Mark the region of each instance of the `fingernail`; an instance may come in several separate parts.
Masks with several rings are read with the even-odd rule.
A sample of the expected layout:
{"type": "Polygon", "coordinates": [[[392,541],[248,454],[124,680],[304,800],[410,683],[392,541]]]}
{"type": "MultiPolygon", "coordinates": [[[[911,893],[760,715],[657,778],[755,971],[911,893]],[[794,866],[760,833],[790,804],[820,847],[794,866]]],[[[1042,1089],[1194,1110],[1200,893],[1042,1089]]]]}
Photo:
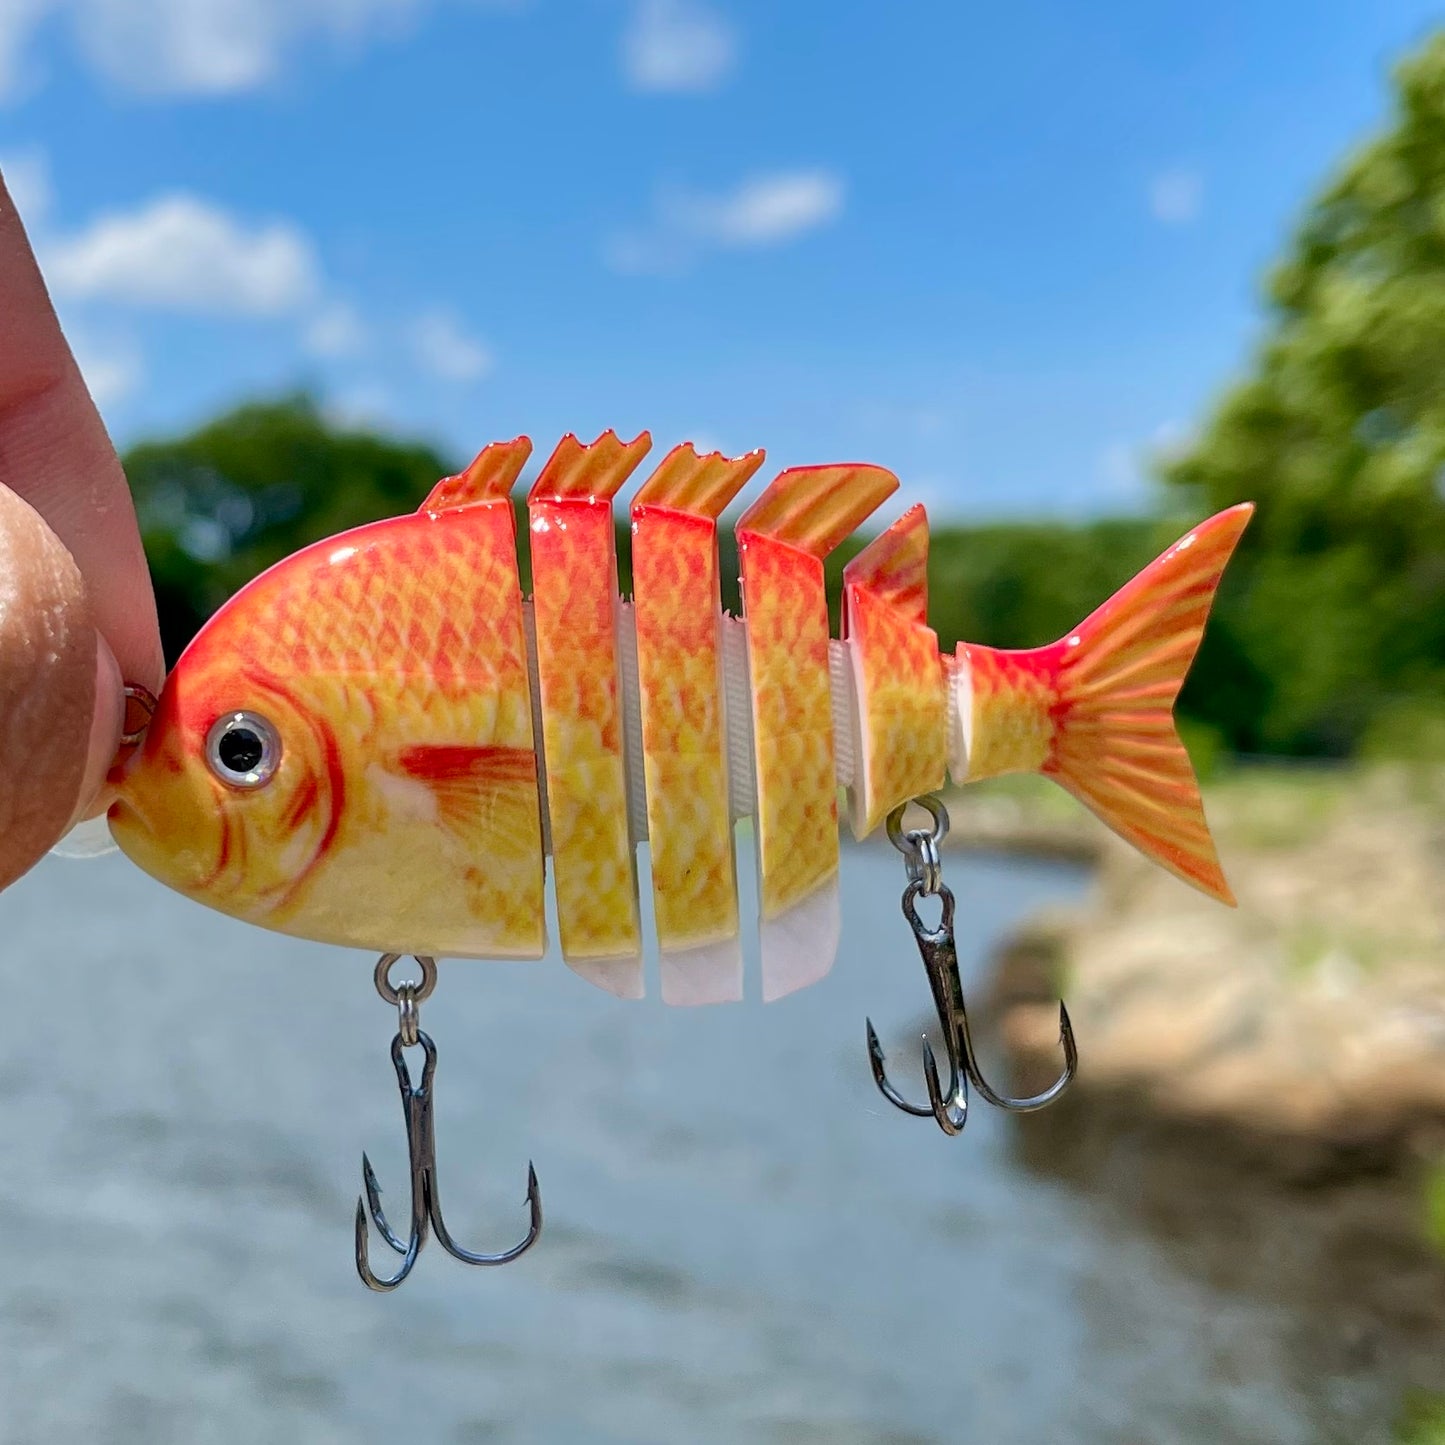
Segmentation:
{"type": "Polygon", "coordinates": [[[97,815],[108,807],[111,799],[105,778],[120,745],[125,707],[124,684],[118,664],[105,639],[97,631],[95,697],[84,777],[79,804],[72,818],[72,823],[97,815]]]}

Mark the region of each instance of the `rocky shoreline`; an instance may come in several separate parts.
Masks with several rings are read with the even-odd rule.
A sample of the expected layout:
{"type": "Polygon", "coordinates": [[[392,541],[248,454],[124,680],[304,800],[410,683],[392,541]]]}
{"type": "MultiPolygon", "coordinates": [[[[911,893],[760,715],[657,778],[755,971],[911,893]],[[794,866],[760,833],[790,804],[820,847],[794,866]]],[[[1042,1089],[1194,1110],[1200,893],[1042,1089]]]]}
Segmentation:
{"type": "Polygon", "coordinates": [[[1226,910],[1146,863],[1055,790],[1014,787],[951,800],[956,846],[1092,861],[1096,881],[1082,904],[1034,918],[997,949],[980,1034],[1002,1042],[1020,1093],[1045,1086],[1059,1067],[1057,998],[1066,998],[1080,1047],[1080,1069],[1068,1094],[1048,1111],[1016,1119],[1010,1147],[1025,1166],[1166,1249],[1186,1275],[1279,1305],[1294,1317],[1301,1369],[1338,1380],[1383,1373],[1399,1393],[1396,1441],[1445,1440],[1445,772],[1247,770],[1206,790],[1206,806],[1240,907],[1226,910]]]}
{"type": "Polygon", "coordinates": [[[1082,1052],[1073,1096],[1137,1115],[1206,1131],[1268,1166],[1285,1172],[1392,1167],[1445,1157],[1445,770],[1241,768],[1206,792],[1207,807],[1240,907],[1225,909],[1145,862],[1055,789],[1008,788],[956,800],[953,844],[1095,862],[1096,883],[1082,906],[1035,919],[1000,947],[990,1003],[1023,1087],[1057,1068],[1057,996],[1067,999],[1082,1052]]]}

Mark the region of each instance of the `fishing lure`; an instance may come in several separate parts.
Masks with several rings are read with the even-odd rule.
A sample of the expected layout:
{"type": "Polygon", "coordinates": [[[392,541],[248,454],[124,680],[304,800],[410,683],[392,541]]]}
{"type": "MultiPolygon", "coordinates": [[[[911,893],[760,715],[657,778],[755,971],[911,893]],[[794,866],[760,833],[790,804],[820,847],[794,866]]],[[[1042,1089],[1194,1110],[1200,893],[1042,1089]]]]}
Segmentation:
{"type": "Polygon", "coordinates": [[[1060,1007],[1065,1073],[1044,1095],[1010,1100],[987,1086],[974,1061],[938,847],[948,823],[936,790],[1014,771],[1050,775],[1146,855],[1211,896],[1232,903],[1171,713],[1224,567],[1253,509],[1239,505],[1197,526],[1067,636],[1047,647],[1015,652],[966,643],[943,655],[926,619],[927,522],[921,505],[908,509],[845,567],[842,639],[830,638],[823,561],[898,488],[892,472],[866,464],[794,468],[779,474],[736,524],[744,616],[721,611],[717,520],[765,460],[672,449],[631,501],[633,599],[618,598],[612,501],[651,445],[607,432],[589,446],[568,435],[543,466],[527,498],[533,597],[522,596],[511,494],[532,449],[527,438],[487,446],[464,472],[441,480],[415,514],[378,521],[302,549],[242,588],[202,629],[173,669],[138,745],[114,771],[110,827],[119,846],[148,873],[199,902],[268,929],[381,952],[376,986],[400,1012],[392,1056],[405,1105],[412,1174],[411,1232],[404,1240],[387,1225],[369,1161],[356,1220],[357,1269],[373,1289],[405,1279],[430,1228],[449,1252],[470,1263],[501,1263],[528,1248],[541,1228],[540,1191],[529,1169],[530,1230],[501,1255],[470,1254],[449,1237],[437,1194],[431,1106],[436,1049],[417,1021],[440,957],[538,958],[546,949],[545,869],[550,857],[562,955],[575,970],[618,995],[641,996],[644,939],[635,848],[646,839],[662,995],[671,1004],[740,999],[744,972],[733,828],[747,818],[756,842],[763,997],[772,1000],[820,979],[838,948],[839,797],[857,837],[884,825],[908,866],[903,906],[925,961],[950,1063],[947,1088],[925,1041],[928,1107],[911,1104],[891,1086],[871,1023],[867,1043],[875,1081],[891,1102],[956,1134],[964,1125],[969,1085],[1005,1109],[1041,1108],[1070,1082],[1077,1058],[1067,1011],[1060,1007]],[[367,1258],[367,1213],[403,1262],[394,1278],[376,1276],[367,1258]],[[928,894],[942,898],[941,924],[925,928],[915,905],[928,894]],[[933,826],[903,830],[909,800],[924,800],[933,826]],[[422,978],[394,985],[391,966],[410,954],[422,978]],[[420,1045],[425,1063],[414,1086],[403,1050],[420,1045]]]}

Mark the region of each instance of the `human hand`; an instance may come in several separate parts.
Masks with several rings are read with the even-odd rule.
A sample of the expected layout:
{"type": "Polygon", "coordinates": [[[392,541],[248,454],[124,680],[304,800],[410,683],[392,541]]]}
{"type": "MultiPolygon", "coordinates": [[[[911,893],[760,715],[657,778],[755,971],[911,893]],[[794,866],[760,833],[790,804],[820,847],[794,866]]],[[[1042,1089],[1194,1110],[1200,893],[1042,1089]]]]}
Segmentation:
{"type": "Polygon", "coordinates": [[[100,806],[106,772],[119,746],[124,709],[123,680],[157,692],[165,673],[154,600],[128,487],[115,452],[57,321],[20,218],[0,176],[0,889],[29,869],[73,824],[100,806]]]}

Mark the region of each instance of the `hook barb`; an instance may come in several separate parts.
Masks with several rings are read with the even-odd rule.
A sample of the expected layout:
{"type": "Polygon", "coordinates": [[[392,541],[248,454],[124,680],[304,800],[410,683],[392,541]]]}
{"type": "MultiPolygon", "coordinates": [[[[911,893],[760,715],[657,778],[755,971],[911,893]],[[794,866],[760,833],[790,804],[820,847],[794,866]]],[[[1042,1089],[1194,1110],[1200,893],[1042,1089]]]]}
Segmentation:
{"type": "MultiPolygon", "coordinates": [[[[871,1070],[876,1086],[888,1101],[903,1112],[922,1118],[937,1117],[933,1102],[937,1081],[937,1068],[932,1049],[925,1034],[921,1039],[926,1072],[932,1081],[930,1085],[930,1106],[925,1107],[913,1104],[903,1097],[887,1078],[885,1053],[871,1020],[866,1019],[867,1044],[871,1070]]],[[[966,1078],[961,1082],[960,1117],[967,1109],[967,1085],[966,1078]]],[[[963,1127],[961,1116],[957,1128],[963,1127]]]]}
{"type": "Polygon", "coordinates": [[[1056,1080],[1046,1089],[1032,1096],[1017,1098],[1001,1095],[992,1089],[979,1071],[966,1013],[961,1011],[959,1021],[963,1044],[966,1073],[981,1096],[994,1106],[1009,1112],[1024,1113],[1038,1111],[1052,1104],[1068,1087],[1077,1072],[1078,1054],[1072,1023],[1062,999],[1059,1004],[1060,1026],[1060,1041],[1064,1051],[1064,1068],[1056,1080]]]}
{"type": "Polygon", "coordinates": [[[509,1263],[530,1248],[539,1236],[542,1228],[543,1216],[539,1184],[533,1164],[529,1161],[527,1190],[524,1198],[529,1210],[529,1228],[523,1239],[508,1250],[495,1254],[481,1254],[468,1251],[455,1243],[445,1225],[436,1191],[435,1173],[433,1173],[431,1184],[432,1227],[438,1241],[449,1254],[466,1264],[481,1266],[491,1266],[509,1263]]]}
{"type": "MultiPolygon", "coordinates": [[[[368,1249],[368,1228],[366,1207],[361,1197],[358,1197],[355,1218],[355,1260],[358,1273],[363,1283],[373,1291],[388,1292],[398,1287],[409,1276],[421,1247],[422,1237],[420,1232],[414,1233],[408,1245],[402,1247],[402,1251],[405,1257],[396,1274],[390,1277],[377,1276],[370,1267],[368,1249]]],[[[386,1235],[387,1242],[394,1247],[400,1242],[388,1231],[386,1235]]]]}
{"type": "Polygon", "coordinates": [[[371,1219],[389,1246],[396,1252],[404,1255],[407,1251],[407,1244],[396,1235],[387,1222],[381,1203],[381,1189],[368,1156],[364,1150],[363,1155],[363,1179],[366,1202],[371,1219]]]}
{"type": "Polygon", "coordinates": [[[910,1103],[887,1078],[885,1055],[871,1020],[866,1020],[868,1050],[873,1078],[880,1092],[896,1108],[915,1117],[934,1119],[945,1133],[951,1136],[961,1133],[966,1124],[969,1100],[967,1071],[960,1071],[955,1065],[950,1051],[950,1078],[947,1091],[943,1088],[934,1050],[926,1034],[920,1038],[929,1103],[926,1107],[910,1103]]]}

